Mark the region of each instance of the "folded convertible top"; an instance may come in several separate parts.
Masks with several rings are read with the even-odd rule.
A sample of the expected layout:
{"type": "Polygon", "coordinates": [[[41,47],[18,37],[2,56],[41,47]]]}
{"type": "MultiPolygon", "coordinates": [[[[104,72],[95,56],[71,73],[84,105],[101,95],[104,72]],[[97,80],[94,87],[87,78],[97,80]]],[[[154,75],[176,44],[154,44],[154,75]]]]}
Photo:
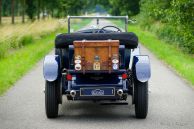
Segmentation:
{"type": "Polygon", "coordinates": [[[56,36],[55,43],[55,47],[58,48],[65,48],[69,46],[67,45],[73,45],[73,42],[76,40],[107,40],[111,39],[114,40],[118,40],[120,41],[120,45],[125,45],[125,47],[130,48],[132,49],[137,47],[138,45],[138,38],[134,33],[130,32],[122,32],[120,33],[78,33],[64,34],[60,34],[56,36]]]}

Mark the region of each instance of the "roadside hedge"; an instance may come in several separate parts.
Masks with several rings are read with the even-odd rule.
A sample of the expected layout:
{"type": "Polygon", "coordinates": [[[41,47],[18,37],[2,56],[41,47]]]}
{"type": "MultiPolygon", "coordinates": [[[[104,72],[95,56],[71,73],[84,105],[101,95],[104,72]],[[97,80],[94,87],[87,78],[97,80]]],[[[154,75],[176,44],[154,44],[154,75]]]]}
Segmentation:
{"type": "Polygon", "coordinates": [[[194,54],[194,1],[192,0],[142,0],[141,3],[141,12],[139,16],[141,27],[155,32],[159,37],[168,41],[168,43],[173,44],[180,48],[185,52],[192,54],[194,54]]]}

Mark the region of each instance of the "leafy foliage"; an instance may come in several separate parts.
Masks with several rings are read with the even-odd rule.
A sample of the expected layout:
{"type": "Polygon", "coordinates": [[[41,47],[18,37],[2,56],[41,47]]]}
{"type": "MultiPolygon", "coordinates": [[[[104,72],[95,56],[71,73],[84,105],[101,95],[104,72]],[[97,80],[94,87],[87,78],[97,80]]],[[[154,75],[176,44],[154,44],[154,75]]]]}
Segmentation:
{"type": "Polygon", "coordinates": [[[111,6],[110,11],[111,14],[118,15],[127,15],[132,16],[138,14],[140,10],[139,3],[140,0],[109,0],[111,6]]]}
{"type": "Polygon", "coordinates": [[[62,6],[65,12],[65,16],[66,15],[70,14],[77,15],[80,13],[84,6],[82,5],[84,5],[84,1],[82,0],[70,0],[66,1],[61,1],[62,6]]]}
{"type": "Polygon", "coordinates": [[[193,20],[194,14],[194,1],[192,0],[142,0],[141,3],[141,22],[142,26],[147,28],[150,29],[153,23],[154,24],[160,22],[161,26],[157,28],[156,32],[157,32],[158,36],[162,38],[167,40],[170,43],[175,42],[177,46],[184,50],[184,51],[189,53],[194,54],[194,18],[193,20]]]}

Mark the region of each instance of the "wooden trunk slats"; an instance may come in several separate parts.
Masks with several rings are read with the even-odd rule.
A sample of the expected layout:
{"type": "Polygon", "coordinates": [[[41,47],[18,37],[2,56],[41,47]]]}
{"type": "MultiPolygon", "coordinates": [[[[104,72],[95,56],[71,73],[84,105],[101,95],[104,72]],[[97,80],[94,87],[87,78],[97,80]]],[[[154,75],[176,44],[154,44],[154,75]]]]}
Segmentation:
{"type": "Polygon", "coordinates": [[[74,58],[77,56],[81,56],[81,64],[83,73],[85,73],[85,71],[90,70],[106,70],[110,72],[112,71],[112,59],[115,58],[119,60],[119,40],[83,40],[81,41],[74,41],[74,58]],[[99,69],[98,65],[100,64],[100,69],[99,69]],[[96,69],[94,69],[94,66],[96,66],[96,69]]]}

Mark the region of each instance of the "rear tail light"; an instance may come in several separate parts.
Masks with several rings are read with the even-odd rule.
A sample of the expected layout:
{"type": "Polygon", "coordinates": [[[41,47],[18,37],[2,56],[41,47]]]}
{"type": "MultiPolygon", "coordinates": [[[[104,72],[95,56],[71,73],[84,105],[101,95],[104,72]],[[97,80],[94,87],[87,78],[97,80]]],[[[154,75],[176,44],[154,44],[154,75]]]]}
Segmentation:
{"type": "Polygon", "coordinates": [[[70,81],[72,80],[72,75],[68,74],[67,73],[66,78],[69,82],[70,81]]]}
{"type": "Polygon", "coordinates": [[[125,73],[123,74],[122,75],[122,79],[127,79],[128,77],[129,76],[125,73]]]}

